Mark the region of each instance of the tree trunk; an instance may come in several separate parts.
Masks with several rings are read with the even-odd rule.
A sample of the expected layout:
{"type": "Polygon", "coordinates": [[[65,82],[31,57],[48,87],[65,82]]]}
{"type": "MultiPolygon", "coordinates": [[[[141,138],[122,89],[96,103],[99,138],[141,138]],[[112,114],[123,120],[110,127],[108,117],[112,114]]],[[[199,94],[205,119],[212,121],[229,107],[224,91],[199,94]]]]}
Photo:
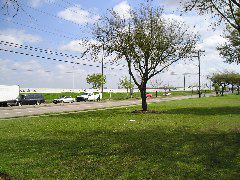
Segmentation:
{"type": "Polygon", "coordinates": [[[232,83],[232,89],[231,87],[232,93],[233,95],[234,91],[234,85],[232,83]]]}
{"type": "Polygon", "coordinates": [[[141,93],[142,103],[142,111],[147,111],[148,107],[147,109],[147,105],[146,90],[146,83],[145,83],[143,84],[142,85],[140,89],[139,89],[141,93]]]}
{"type": "Polygon", "coordinates": [[[238,86],[238,96],[240,93],[240,86],[238,86]]]}

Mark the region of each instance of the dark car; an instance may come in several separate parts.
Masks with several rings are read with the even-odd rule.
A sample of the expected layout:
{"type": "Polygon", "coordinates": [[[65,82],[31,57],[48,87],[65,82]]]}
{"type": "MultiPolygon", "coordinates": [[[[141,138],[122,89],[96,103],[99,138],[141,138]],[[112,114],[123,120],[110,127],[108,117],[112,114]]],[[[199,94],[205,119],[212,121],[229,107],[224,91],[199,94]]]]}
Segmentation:
{"type": "Polygon", "coordinates": [[[45,102],[45,100],[42,94],[21,94],[19,99],[19,103],[22,105],[40,105],[40,104],[45,102]]]}

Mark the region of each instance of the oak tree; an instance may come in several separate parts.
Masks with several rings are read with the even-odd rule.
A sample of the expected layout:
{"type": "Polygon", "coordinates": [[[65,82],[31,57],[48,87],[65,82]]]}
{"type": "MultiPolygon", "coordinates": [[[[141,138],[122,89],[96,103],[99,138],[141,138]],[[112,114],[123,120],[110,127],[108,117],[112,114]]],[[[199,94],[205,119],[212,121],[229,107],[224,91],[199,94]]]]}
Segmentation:
{"type": "Polygon", "coordinates": [[[123,89],[124,87],[127,91],[127,94],[129,89],[130,91],[133,87],[133,85],[132,82],[126,77],[128,76],[125,76],[121,79],[120,80],[119,84],[123,89]]]}
{"type": "Polygon", "coordinates": [[[92,84],[92,88],[97,89],[101,88],[106,82],[106,76],[104,76],[101,74],[90,74],[92,75],[88,75],[86,79],[88,84],[92,84]]]}
{"type": "MultiPolygon", "coordinates": [[[[142,100],[142,110],[147,112],[146,90],[147,84],[150,79],[168,69],[170,66],[178,61],[191,57],[194,52],[196,44],[198,40],[198,36],[192,32],[190,28],[184,23],[173,19],[169,19],[164,16],[162,8],[154,7],[148,4],[143,4],[136,10],[131,10],[129,18],[124,18],[120,16],[115,12],[111,10],[109,16],[102,17],[98,23],[95,26],[93,33],[95,40],[102,42],[104,38],[104,49],[107,55],[112,57],[112,61],[125,61],[127,66],[126,67],[133,81],[140,91],[142,100]]],[[[102,46],[95,44],[91,51],[97,54],[102,52],[102,46]]]]}

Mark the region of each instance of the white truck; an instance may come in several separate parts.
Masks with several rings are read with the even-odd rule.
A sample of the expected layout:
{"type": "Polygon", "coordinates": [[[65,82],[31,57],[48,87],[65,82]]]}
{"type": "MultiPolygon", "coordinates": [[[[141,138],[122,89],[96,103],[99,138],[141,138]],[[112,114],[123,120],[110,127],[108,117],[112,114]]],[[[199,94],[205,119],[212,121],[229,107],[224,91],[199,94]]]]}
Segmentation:
{"type": "Polygon", "coordinates": [[[0,85],[0,106],[17,105],[19,105],[18,101],[20,93],[20,87],[17,85],[8,86],[6,85],[0,85]]]}
{"type": "Polygon", "coordinates": [[[94,100],[100,101],[102,98],[102,93],[87,92],[83,93],[82,95],[78,96],[77,96],[76,100],[77,102],[84,101],[96,101],[94,100]]]}

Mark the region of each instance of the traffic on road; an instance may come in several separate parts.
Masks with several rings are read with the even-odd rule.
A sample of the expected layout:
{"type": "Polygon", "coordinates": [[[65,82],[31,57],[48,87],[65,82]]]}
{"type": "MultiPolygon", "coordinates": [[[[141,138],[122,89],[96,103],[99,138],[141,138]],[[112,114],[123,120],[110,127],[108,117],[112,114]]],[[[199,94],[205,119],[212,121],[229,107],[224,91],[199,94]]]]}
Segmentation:
{"type": "MultiPolygon", "coordinates": [[[[0,106],[4,107],[11,106],[33,105],[39,105],[45,103],[45,100],[43,95],[42,94],[34,93],[20,94],[20,87],[16,85],[12,86],[0,85],[0,106]]],[[[85,101],[100,101],[102,98],[102,93],[86,92],[81,95],[80,95],[75,98],[70,97],[72,96],[63,96],[56,99],[53,99],[52,103],[56,104],[61,103],[69,103],[85,101]]]]}

